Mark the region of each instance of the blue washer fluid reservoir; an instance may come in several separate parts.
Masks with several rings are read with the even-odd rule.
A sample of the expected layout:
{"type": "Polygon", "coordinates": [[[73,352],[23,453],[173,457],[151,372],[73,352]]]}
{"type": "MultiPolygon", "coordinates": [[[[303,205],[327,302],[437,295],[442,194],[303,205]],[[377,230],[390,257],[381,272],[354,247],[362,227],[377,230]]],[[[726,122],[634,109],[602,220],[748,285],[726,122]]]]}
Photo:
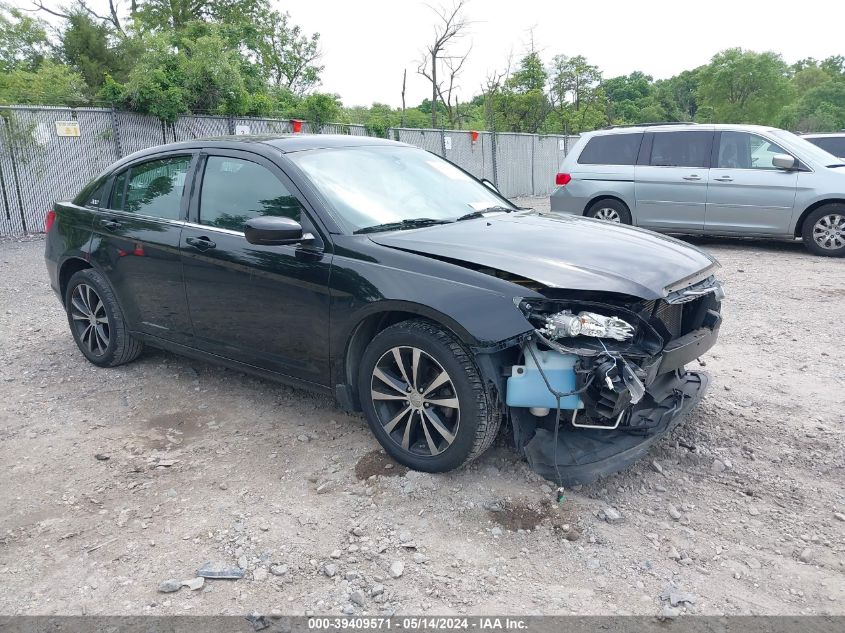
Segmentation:
{"type": "MultiPolygon", "coordinates": [[[[524,365],[514,365],[512,374],[507,381],[506,404],[511,407],[538,408],[557,408],[557,399],[549,390],[531,353],[526,349],[525,354],[524,365]]],[[[529,343],[552,388],[563,394],[576,390],[576,377],[574,366],[577,361],[577,355],[565,354],[553,350],[540,351],[532,341],[529,343]]],[[[583,406],[579,395],[573,395],[560,398],[560,409],[577,409],[583,406]]]]}

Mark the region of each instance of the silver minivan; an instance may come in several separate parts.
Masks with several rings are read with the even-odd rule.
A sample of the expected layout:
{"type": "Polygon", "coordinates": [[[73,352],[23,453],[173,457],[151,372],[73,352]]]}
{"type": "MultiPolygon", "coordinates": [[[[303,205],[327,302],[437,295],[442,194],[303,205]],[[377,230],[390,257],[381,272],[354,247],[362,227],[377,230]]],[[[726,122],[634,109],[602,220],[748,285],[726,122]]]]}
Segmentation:
{"type": "Polygon", "coordinates": [[[791,239],[802,238],[809,251],[824,256],[845,256],[845,162],[796,135],[777,128],[748,125],[663,124],[611,128],[583,134],[562,163],[551,199],[551,211],[581,215],[608,221],[631,224],[660,232],[791,239]]]}

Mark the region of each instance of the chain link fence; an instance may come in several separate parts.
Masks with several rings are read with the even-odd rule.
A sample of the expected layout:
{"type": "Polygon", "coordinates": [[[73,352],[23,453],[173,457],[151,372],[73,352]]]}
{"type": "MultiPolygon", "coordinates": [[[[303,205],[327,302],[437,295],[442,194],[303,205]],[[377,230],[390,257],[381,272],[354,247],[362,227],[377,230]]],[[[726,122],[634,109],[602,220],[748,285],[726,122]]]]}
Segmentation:
{"type": "MultiPolygon", "coordinates": [[[[35,107],[0,106],[0,236],[41,232],[46,212],[55,201],[72,198],[85,184],[116,160],[140,150],[165,143],[232,134],[267,134],[312,133],[368,136],[368,129],[364,125],[325,124],[318,127],[305,122],[266,118],[245,118],[186,114],[170,124],[148,115],[96,108],[35,107]]],[[[477,177],[489,179],[508,197],[550,194],[554,187],[554,177],[560,163],[577,137],[430,129],[395,128],[387,130],[386,137],[422,148],[445,158],[477,177]]]]}

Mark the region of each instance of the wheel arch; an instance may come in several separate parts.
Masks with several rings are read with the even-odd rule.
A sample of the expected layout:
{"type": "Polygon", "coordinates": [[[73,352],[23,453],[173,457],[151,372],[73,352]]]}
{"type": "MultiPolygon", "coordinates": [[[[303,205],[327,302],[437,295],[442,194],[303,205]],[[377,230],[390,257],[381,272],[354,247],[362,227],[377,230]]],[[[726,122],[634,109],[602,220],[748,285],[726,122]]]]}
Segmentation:
{"type": "Polygon", "coordinates": [[[631,213],[631,209],[627,202],[621,197],[617,195],[607,194],[601,194],[595,196],[589,200],[582,211],[582,215],[586,215],[587,211],[595,204],[603,200],[614,200],[623,204],[630,214],[631,213]]]}
{"type": "Polygon", "coordinates": [[[60,298],[64,306],[68,282],[75,273],[82,270],[94,268],[91,263],[80,257],[68,257],[60,266],[59,271],[59,282],[60,298]]]}
{"type": "Polygon", "coordinates": [[[362,315],[349,330],[346,347],[335,372],[337,384],[347,386],[349,400],[348,404],[354,410],[362,410],[357,391],[357,381],[361,360],[368,345],[373,338],[388,327],[407,320],[422,319],[429,321],[455,335],[464,345],[471,346],[478,343],[469,332],[449,316],[422,305],[403,302],[398,302],[380,306],[362,315]]]}
{"type": "Polygon", "coordinates": [[[819,208],[828,204],[845,204],[845,199],[841,198],[829,198],[814,202],[803,211],[796,223],[793,230],[793,236],[797,238],[802,236],[804,221],[805,223],[807,217],[813,212],[819,208]]]}

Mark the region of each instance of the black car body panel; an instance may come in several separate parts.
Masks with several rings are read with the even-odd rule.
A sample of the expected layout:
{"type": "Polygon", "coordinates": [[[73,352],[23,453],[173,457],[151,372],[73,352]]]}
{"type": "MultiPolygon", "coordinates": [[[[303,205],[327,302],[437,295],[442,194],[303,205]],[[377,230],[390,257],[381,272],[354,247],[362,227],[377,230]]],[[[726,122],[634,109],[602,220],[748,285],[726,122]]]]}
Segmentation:
{"type": "MultiPolygon", "coordinates": [[[[638,372],[648,395],[642,404],[629,408],[631,420],[646,419],[672,392],[686,387],[682,366],[711,347],[718,336],[720,290],[711,273],[719,265],[705,253],[674,239],[630,227],[619,227],[582,218],[515,211],[422,228],[355,235],[341,230],[323,197],[288,156],[313,149],[397,145],[390,141],[356,137],[298,136],[290,137],[238,137],[183,142],[139,152],[114,164],[72,202],[56,203],[56,223],[48,235],[45,253],[51,284],[64,302],[64,287],[72,273],[89,265],[102,273],[114,289],[132,335],[151,344],[293,384],[335,394],[345,408],[361,407],[355,387],[358,360],[373,336],[387,325],[413,316],[427,318],[453,333],[475,356],[475,361],[504,413],[508,373],[525,358],[525,345],[536,338],[548,313],[571,307],[573,296],[638,317],[640,334],[628,347],[610,348],[611,357],[627,360],[638,372]],[[228,157],[263,166],[279,180],[301,207],[300,225],[309,239],[296,244],[271,246],[248,243],[242,231],[200,223],[199,192],[209,157],[228,157]],[[119,176],[149,161],[172,156],[188,157],[180,192],[168,198],[174,207],[167,220],[109,208],[119,176]],[[694,288],[703,295],[680,296],[694,288]]],[[[518,448],[523,448],[544,429],[542,416],[528,425],[523,411],[513,417],[518,448]]],[[[689,405],[673,408],[648,428],[632,429],[649,441],[670,429],[689,405]]],[[[582,355],[579,380],[586,381],[601,351],[582,355]]],[[[606,397],[588,384],[581,390],[586,403],[606,397]]],[[[604,454],[604,466],[590,469],[589,473],[609,472],[615,462],[604,454]]],[[[626,396],[620,386],[610,397],[622,408],[626,396]]],[[[638,443],[626,437],[623,450],[629,457],[638,443]]],[[[707,381],[689,392],[700,398],[707,381]]]]}
{"type": "Polygon", "coordinates": [[[469,262],[515,274],[538,282],[547,287],[614,292],[650,299],[663,298],[670,284],[712,267],[714,260],[703,252],[675,239],[646,231],[576,216],[546,215],[531,211],[490,217],[484,221],[464,222],[407,231],[374,235],[371,239],[378,243],[414,252],[469,262]]]}

